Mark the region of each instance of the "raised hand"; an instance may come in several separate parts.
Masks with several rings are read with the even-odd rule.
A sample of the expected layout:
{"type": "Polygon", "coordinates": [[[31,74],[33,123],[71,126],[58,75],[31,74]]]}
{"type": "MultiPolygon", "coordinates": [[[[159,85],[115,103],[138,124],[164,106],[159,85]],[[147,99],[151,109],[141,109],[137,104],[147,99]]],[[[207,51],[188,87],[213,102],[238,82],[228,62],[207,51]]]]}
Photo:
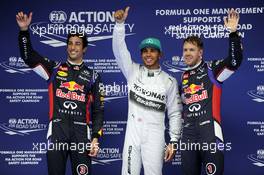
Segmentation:
{"type": "Polygon", "coordinates": [[[22,13],[24,12],[19,12],[16,16],[16,20],[19,27],[21,31],[25,31],[28,30],[28,26],[30,25],[32,18],[32,13],[31,11],[28,17],[27,14],[22,13]]]}
{"type": "Polygon", "coordinates": [[[129,12],[130,7],[126,7],[125,11],[123,10],[117,10],[114,14],[115,21],[118,23],[123,23],[126,19],[128,15],[128,10],[129,12]]]}
{"type": "Polygon", "coordinates": [[[233,9],[232,9],[228,12],[228,16],[226,17],[224,17],[224,23],[225,27],[229,29],[232,33],[233,32],[237,31],[237,28],[239,20],[239,13],[238,13],[233,9]]]}

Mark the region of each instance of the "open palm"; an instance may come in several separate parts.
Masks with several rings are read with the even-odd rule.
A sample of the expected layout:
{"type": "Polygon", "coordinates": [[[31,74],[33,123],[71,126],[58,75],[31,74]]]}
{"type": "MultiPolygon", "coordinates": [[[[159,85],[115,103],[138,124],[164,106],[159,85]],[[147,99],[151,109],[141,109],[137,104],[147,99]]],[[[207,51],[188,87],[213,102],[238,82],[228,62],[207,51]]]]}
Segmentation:
{"type": "Polygon", "coordinates": [[[28,30],[28,26],[30,25],[32,18],[32,11],[29,15],[28,17],[27,14],[22,13],[24,12],[19,12],[16,16],[16,20],[18,25],[22,31],[28,30]]]}
{"type": "Polygon", "coordinates": [[[228,12],[228,16],[224,18],[224,23],[227,28],[232,32],[235,32],[237,29],[238,24],[239,20],[239,15],[234,9],[230,9],[232,10],[228,12]]]}

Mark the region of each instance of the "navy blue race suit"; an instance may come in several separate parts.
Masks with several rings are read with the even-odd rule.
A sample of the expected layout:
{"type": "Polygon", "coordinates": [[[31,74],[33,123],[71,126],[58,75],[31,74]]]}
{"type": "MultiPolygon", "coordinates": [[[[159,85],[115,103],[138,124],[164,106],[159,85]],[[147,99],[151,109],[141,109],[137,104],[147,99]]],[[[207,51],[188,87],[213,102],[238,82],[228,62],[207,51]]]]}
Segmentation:
{"type": "Polygon", "coordinates": [[[47,137],[50,143],[63,143],[68,144],[68,149],[67,147],[56,149],[47,150],[48,170],[50,175],[61,175],[65,174],[65,168],[68,155],[70,155],[73,174],[90,174],[91,159],[88,154],[89,150],[88,149],[80,150],[71,150],[69,147],[80,144],[89,144],[91,140],[90,135],[94,138],[98,138],[102,135],[103,117],[104,106],[103,105],[103,95],[99,87],[101,83],[99,74],[85,66],[84,63],[77,65],[72,64],[68,61],[64,63],[61,63],[50,60],[41,56],[32,48],[30,40],[30,35],[28,31],[20,31],[19,36],[19,45],[22,58],[26,64],[47,81],[48,85],[49,101],[49,118],[50,122],[47,137]],[[92,123],[92,134],[90,134],[89,123],[91,117],[92,123]]]}
{"type": "Polygon", "coordinates": [[[201,61],[200,63],[184,72],[182,76],[182,85],[181,89],[184,106],[183,114],[184,120],[184,125],[183,129],[182,142],[186,144],[194,144],[191,148],[182,152],[182,164],[184,175],[200,175],[202,166],[207,174],[211,174],[218,175],[223,174],[224,166],[224,159],[223,152],[218,149],[216,151],[208,149],[208,151],[201,149],[209,145],[213,144],[217,146],[224,143],[224,141],[221,127],[220,100],[222,91],[221,84],[225,80],[236,71],[241,64],[243,56],[242,55],[241,39],[237,33],[231,33],[229,37],[229,54],[226,59],[207,62],[201,61]]]}

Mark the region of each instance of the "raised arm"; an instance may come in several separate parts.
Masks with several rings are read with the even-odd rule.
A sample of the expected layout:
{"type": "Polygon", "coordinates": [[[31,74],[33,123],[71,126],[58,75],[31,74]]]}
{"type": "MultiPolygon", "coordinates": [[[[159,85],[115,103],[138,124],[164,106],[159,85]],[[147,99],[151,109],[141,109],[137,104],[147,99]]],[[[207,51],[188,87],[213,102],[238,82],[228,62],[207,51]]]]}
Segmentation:
{"type": "Polygon", "coordinates": [[[21,56],[25,63],[44,79],[49,80],[53,71],[56,66],[59,64],[55,62],[43,57],[36,52],[32,47],[30,39],[30,35],[28,31],[28,28],[31,22],[32,18],[32,12],[28,15],[24,14],[23,12],[19,12],[16,16],[16,20],[18,25],[20,29],[18,40],[19,40],[19,44],[20,52],[21,56]]]}
{"type": "Polygon", "coordinates": [[[114,55],[116,59],[117,63],[127,80],[128,79],[133,68],[134,64],[131,58],[130,52],[128,50],[125,41],[125,27],[124,23],[128,15],[129,7],[128,7],[124,10],[117,10],[114,15],[116,23],[113,33],[113,39],[112,44],[114,55]]]}
{"type": "Polygon", "coordinates": [[[237,31],[237,28],[239,20],[239,15],[233,8],[230,12],[229,10],[228,16],[224,18],[224,23],[226,27],[230,30],[229,41],[229,48],[228,57],[222,60],[217,60],[213,61],[209,64],[212,69],[215,77],[219,82],[222,82],[228,78],[238,69],[242,62],[243,57],[241,39],[237,31]]]}

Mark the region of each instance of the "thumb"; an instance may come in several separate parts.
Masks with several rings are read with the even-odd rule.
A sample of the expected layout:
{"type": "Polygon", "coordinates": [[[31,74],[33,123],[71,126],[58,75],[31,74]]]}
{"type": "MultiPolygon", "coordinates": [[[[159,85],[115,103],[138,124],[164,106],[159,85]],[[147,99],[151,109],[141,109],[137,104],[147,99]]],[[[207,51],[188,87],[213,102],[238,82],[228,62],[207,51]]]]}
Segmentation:
{"type": "Polygon", "coordinates": [[[130,8],[129,6],[127,7],[126,8],[124,13],[125,19],[128,15],[128,12],[130,8]]]}

